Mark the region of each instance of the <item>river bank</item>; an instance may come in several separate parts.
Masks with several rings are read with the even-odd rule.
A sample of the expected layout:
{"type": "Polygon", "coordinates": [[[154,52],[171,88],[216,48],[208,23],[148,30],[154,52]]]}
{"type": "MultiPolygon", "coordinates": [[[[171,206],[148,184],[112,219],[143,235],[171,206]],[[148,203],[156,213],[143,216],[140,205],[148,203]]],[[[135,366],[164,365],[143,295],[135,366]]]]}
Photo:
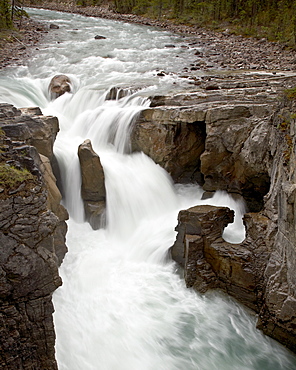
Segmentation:
{"type": "Polygon", "coordinates": [[[33,50],[37,48],[39,43],[43,40],[45,35],[48,31],[46,25],[45,25],[30,18],[23,17],[21,21],[15,22],[13,30],[1,30],[0,35],[0,70],[6,67],[13,65],[20,65],[24,64],[31,54],[33,50]]]}
{"type": "MultiPolygon", "coordinates": [[[[43,3],[42,8],[59,11],[84,15],[85,16],[97,17],[161,28],[171,32],[180,33],[190,38],[191,46],[196,48],[196,61],[184,68],[184,72],[190,74],[196,71],[226,70],[253,71],[257,70],[270,71],[274,73],[281,71],[296,71],[296,51],[286,48],[285,45],[275,42],[270,42],[265,39],[260,39],[248,38],[231,34],[227,29],[222,32],[217,32],[207,29],[175,24],[167,20],[154,20],[131,14],[119,14],[114,12],[106,6],[81,7],[65,3],[56,4],[51,2],[43,3]]],[[[12,64],[20,64],[28,57],[29,53],[42,39],[46,31],[46,26],[27,19],[23,21],[21,32],[22,38],[16,41],[13,35],[11,41],[1,48],[0,57],[0,69],[12,64]]],[[[37,8],[41,8],[41,6],[33,5],[37,8]]]]}

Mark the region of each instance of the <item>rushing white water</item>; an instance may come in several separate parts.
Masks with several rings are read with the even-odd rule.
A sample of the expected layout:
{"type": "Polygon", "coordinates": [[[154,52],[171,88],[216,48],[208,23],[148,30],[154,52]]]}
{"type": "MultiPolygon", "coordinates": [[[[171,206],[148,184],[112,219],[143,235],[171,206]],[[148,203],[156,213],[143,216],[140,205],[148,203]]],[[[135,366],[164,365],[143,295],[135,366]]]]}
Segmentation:
{"type": "Polygon", "coordinates": [[[64,201],[71,215],[67,240],[69,251],[60,269],[64,285],[54,293],[57,362],[60,370],[213,370],[272,370],[296,368],[296,357],[277,343],[261,334],[255,327],[255,317],[229,298],[217,293],[200,295],[186,288],[175,263],[171,261],[168,251],[174,240],[178,211],[194,205],[208,203],[219,205],[227,205],[236,211],[236,222],[228,227],[223,237],[234,242],[243,239],[244,235],[241,218],[244,206],[222,192],[217,192],[211,200],[201,200],[202,189],[195,185],[174,185],[167,173],[142,153],[129,154],[128,134],[131,122],[138,112],[150,104],[144,96],[153,91],[161,92],[185,87],[184,81],[172,74],[162,79],[157,76],[157,70],[178,71],[194,56],[192,50],[182,47],[186,40],[169,33],[146,27],[41,10],[30,10],[35,17],[45,21],[57,23],[60,27],[27,65],[2,72],[0,76],[0,101],[9,102],[19,107],[36,105],[41,107],[44,114],[53,114],[59,117],[61,129],[54,148],[63,175],[64,201]],[[105,171],[107,195],[107,228],[94,231],[83,220],[83,209],[80,197],[80,181],[77,148],[86,138],[91,139],[94,148],[99,154],[105,171]],[[67,73],[73,81],[72,92],[51,102],[47,89],[49,78],[58,73],[67,73]],[[146,87],[135,94],[116,101],[105,100],[108,89],[113,86],[146,87]],[[96,34],[107,36],[106,40],[93,40],[96,34]],[[164,46],[172,43],[177,46],[172,50],[164,46]]]}

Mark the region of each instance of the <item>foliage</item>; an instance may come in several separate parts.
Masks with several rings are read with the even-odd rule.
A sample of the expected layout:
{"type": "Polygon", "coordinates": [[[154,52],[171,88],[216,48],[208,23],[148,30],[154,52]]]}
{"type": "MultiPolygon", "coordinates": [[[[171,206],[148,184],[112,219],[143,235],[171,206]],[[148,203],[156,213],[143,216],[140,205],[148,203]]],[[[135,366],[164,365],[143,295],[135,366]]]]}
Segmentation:
{"type": "Polygon", "coordinates": [[[31,180],[34,178],[32,174],[26,169],[18,169],[13,166],[4,163],[0,163],[0,186],[5,188],[12,189],[16,187],[25,181],[31,180]]]}
{"type": "Polygon", "coordinates": [[[13,27],[13,22],[15,18],[16,18],[21,21],[22,17],[28,17],[28,14],[24,11],[23,6],[23,1],[21,0],[11,0],[13,1],[7,0],[0,0],[0,30],[9,29],[13,27]]]}
{"type": "Polygon", "coordinates": [[[96,6],[101,5],[103,0],[76,0],[76,5],[84,7],[87,6],[96,6]]]}
{"type": "Polygon", "coordinates": [[[10,28],[12,27],[11,8],[10,1],[8,0],[0,0],[0,29],[5,29],[10,28]]]}
{"type": "Polygon", "coordinates": [[[296,44],[296,0],[282,0],[278,1],[272,0],[113,0],[116,11],[123,13],[134,13],[157,17],[159,18],[165,16],[179,22],[201,26],[218,26],[225,25],[239,32],[252,36],[256,35],[283,42],[289,43],[291,46],[296,44]]]}

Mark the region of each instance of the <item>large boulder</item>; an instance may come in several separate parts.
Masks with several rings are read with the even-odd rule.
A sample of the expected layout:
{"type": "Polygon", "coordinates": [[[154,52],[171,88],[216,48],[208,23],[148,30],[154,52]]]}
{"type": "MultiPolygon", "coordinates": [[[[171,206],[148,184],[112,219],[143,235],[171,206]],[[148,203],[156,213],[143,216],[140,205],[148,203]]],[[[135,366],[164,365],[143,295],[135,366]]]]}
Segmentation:
{"type": "Polygon", "coordinates": [[[49,86],[49,91],[52,97],[53,98],[57,98],[67,92],[71,92],[71,81],[69,77],[65,75],[55,75],[51,80],[49,86]]]}
{"type": "Polygon", "coordinates": [[[82,180],[81,191],[81,195],[84,203],[86,219],[94,229],[98,229],[104,220],[106,197],[105,180],[104,171],[100,159],[93,149],[90,140],[86,140],[78,147],[78,154],[80,163],[82,180]]]}

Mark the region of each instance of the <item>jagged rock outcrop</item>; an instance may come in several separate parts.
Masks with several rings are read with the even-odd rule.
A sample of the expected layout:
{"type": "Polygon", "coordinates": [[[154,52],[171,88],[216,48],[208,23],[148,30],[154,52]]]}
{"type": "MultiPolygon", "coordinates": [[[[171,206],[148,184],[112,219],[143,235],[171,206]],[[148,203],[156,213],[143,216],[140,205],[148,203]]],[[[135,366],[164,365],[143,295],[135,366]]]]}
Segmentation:
{"type": "Polygon", "coordinates": [[[262,85],[256,80],[250,80],[236,85],[231,81],[219,82],[220,91],[209,91],[203,90],[194,93],[182,94],[172,97],[155,97],[152,101],[152,108],[142,111],[135,123],[131,138],[133,151],[142,151],[167,170],[176,182],[183,182],[196,181],[207,191],[224,190],[234,193],[238,193],[244,196],[250,211],[259,211],[263,206],[263,197],[268,192],[270,181],[267,165],[270,153],[267,145],[272,114],[277,104],[276,90],[281,88],[280,82],[285,83],[284,78],[266,80],[262,85]],[[266,91],[270,92],[269,96],[266,91]]]}
{"type": "MultiPolygon", "coordinates": [[[[257,312],[259,317],[258,326],[266,333],[296,352],[296,258],[295,235],[296,225],[294,205],[296,200],[296,179],[295,134],[296,130],[295,115],[296,105],[293,95],[290,101],[282,95],[280,99],[274,100],[271,106],[272,110],[264,104],[247,104],[240,102],[208,108],[205,120],[207,133],[204,153],[201,156],[201,171],[205,178],[204,188],[208,190],[225,189],[229,191],[240,192],[247,197],[249,208],[256,212],[248,213],[243,217],[246,228],[246,238],[241,244],[233,245],[219,239],[205,244],[198,230],[193,233],[187,232],[187,236],[182,235],[183,230],[191,222],[187,219],[191,217],[195,223],[195,215],[180,215],[179,219],[186,225],[178,225],[179,234],[172,250],[173,258],[185,266],[185,275],[187,284],[203,292],[211,288],[221,288],[257,312]],[[189,262],[184,264],[184,252],[189,262]]],[[[283,81],[283,86],[294,85],[295,80],[283,81]]]]}
{"type": "Polygon", "coordinates": [[[105,180],[104,171],[99,157],[93,150],[90,140],[86,140],[78,147],[78,154],[80,163],[82,180],[81,190],[81,194],[84,204],[86,219],[94,229],[98,229],[104,221],[105,210],[106,206],[106,197],[105,180]]]}
{"type": "Polygon", "coordinates": [[[0,126],[4,131],[7,136],[13,140],[22,141],[29,145],[35,146],[38,152],[52,160],[53,158],[53,145],[57,134],[59,130],[58,120],[56,117],[48,116],[43,116],[39,108],[30,108],[18,109],[9,104],[1,104],[0,117],[0,126]]]}
{"type": "Polygon", "coordinates": [[[59,97],[65,93],[67,92],[71,92],[71,81],[69,77],[65,75],[55,75],[51,80],[48,88],[51,95],[54,99],[59,97]]]}
{"type": "Polygon", "coordinates": [[[254,213],[245,215],[245,222],[247,229],[247,236],[245,241],[239,244],[231,244],[222,239],[222,235],[224,228],[233,221],[234,212],[225,207],[205,206],[193,207],[187,210],[180,211],[178,218],[178,224],[176,228],[178,232],[176,240],[171,249],[172,256],[184,269],[185,280],[188,287],[192,287],[201,292],[216,288],[222,289],[258,313],[262,304],[264,289],[264,273],[271,251],[271,246],[261,237],[266,234],[269,223],[268,219],[260,214],[254,213]]]}
{"type": "Polygon", "coordinates": [[[68,218],[68,213],[60,203],[62,197],[59,190],[56,185],[56,180],[52,170],[52,164],[54,161],[53,147],[55,139],[59,129],[58,118],[50,116],[43,116],[41,110],[37,107],[17,109],[9,104],[0,104],[0,126],[7,136],[12,140],[26,143],[35,147],[40,155],[40,171],[42,172],[48,192],[48,200],[47,205],[49,210],[53,211],[59,217],[59,226],[55,229],[56,239],[56,251],[60,264],[67,250],[65,243],[65,238],[67,227],[65,222],[68,218]]]}
{"type": "Polygon", "coordinates": [[[52,117],[44,118],[36,108],[23,113],[10,105],[2,104],[0,108],[0,146],[0,238],[1,242],[0,255],[0,294],[1,298],[0,309],[1,316],[0,355],[0,367],[8,370],[21,369],[57,369],[55,357],[55,335],[52,316],[53,310],[52,295],[56,288],[62,284],[57,270],[66,252],[65,240],[67,212],[60,204],[60,194],[56,187],[49,158],[40,155],[31,143],[36,142],[41,151],[51,157],[54,138],[58,130],[58,121],[52,117]]]}
{"type": "Polygon", "coordinates": [[[0,367],[9,370],[20,368],[56,369],[54,350],[55,336],[52,318],[53,306],[51,301],[52,293],[62,283],[58,273],[58,266],[55,248],[54,232],[59,221],[56,215],[47,209],[47,191],[38,167],[39,155],[33,146],[21,145],[14,147],[6,140],[1,147],[1,182],[0,205],[1,209],[0,220],[0,233],[1,247],[0,251],[1,297],[0,309],[1,315],[1,337],[0,367]],[[22,178],[23,171],[27,177],[22,178]]]}

